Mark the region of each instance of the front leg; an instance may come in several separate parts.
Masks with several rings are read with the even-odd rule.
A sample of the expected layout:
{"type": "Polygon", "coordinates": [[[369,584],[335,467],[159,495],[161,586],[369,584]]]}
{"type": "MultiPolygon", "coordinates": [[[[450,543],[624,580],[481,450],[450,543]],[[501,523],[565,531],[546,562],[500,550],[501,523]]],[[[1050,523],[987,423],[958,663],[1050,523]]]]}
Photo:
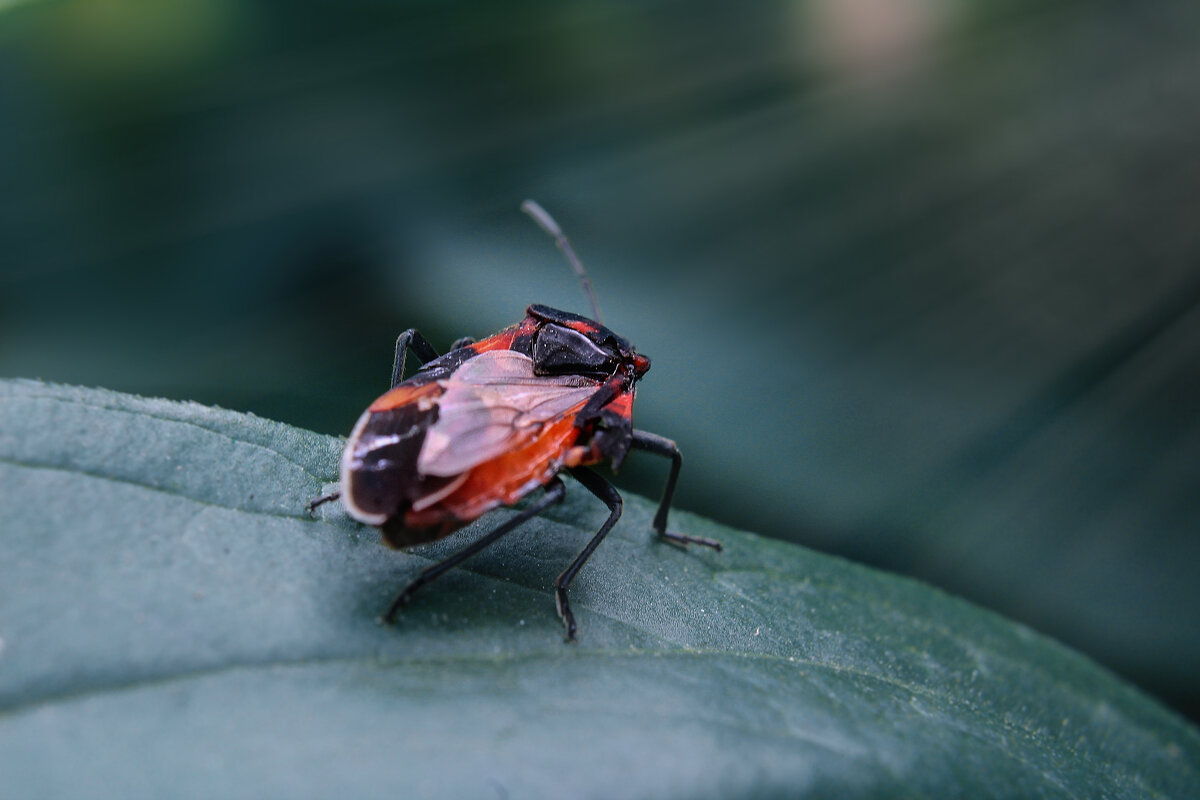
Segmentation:
{"type": "Polygon", "coordinates": [[[630,444],[631,448],[638,449],[671,458],[672,464],[662,499],[652,524],[654,529],[660,537],[675,544],[684,545],[691,543],[710,547],[718,551],[722,551],[722,545],[714,539],[686,535],[673,532],[667,530],[668,514],[682,462],[682,457],[678,448],[673,441],[649,432],[633,430],[630,444]]]}
{"type": "Polygon", "coordinates": [[[417,329],[408,329],[399,335],[397,339],[392,373],[391,386],[393,388],[402,382],[405,362],[408,351],[410,347],[423,364],[438,358],[437,352],[417,329]]]}

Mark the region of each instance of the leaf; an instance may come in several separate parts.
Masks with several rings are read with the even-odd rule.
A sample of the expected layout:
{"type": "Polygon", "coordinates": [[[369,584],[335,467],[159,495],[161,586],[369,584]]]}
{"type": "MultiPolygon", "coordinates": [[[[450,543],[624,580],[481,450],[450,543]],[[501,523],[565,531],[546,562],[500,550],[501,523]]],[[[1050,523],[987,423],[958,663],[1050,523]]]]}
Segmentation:
{"type": "Polygon", "coordinates": [[[578,643],[564,644],[548,587],[604,517],[603,506],[572,483],[567,501],[421,592],[393,628],[374,621],[399,586],[420,567],[476,536],[507,510],[431,547],[396,553],[330,503],[310,519],[303,505],[333,482],[341,440],[214,408],[26,381],[0,381],[0,480],[5,496],[0,568],[0,796],[7,797],[713,797],[1180,797],[1200,795],[1200,738],[1194,729],[1094,664],[1037,634],[917,583],[676,512],[676,528],[723,539],[727,552],[681,551],[650,536],[651,502],[627,496],[625,517],[578,577],[571,596],[581,625],[578,643]]]}

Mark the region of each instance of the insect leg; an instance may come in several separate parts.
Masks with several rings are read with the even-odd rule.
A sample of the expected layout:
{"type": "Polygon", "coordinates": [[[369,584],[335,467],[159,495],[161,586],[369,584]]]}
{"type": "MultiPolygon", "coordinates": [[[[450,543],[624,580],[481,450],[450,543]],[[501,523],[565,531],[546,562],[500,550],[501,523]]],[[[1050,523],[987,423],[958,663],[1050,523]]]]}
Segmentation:
{"type": "MultiPolygon", "coordinates": [[[[410,329],[405,331],[397,338],[391,383],[392,389],[403,380],[403,372],[407,351],[411,348],[424,364],[438,357],[437,353],[420,332],[415,329],[410,329]]],[[[341,492],[337,491],[315,499],[308,504],[307,509],[310,514],[319,506],[340,498],[341,492]]]]}
{"type": "Polygon", "coordinates": [[[400,334],[397,340],[396,345],[391,385],[393,388],[403,380],[403,372],[407,353],[410,347],[423,364],[437,358],[438,354],[420,332],[415,329],[409,329],[400,334]]]}
{"type": "Polygon", "coordinates": [[[574,639],[576,628],[576,623],[567,598],[567,591],[574,577],[621,516],[623,505],[623,500],[615,489],[599,475],[586,467],[577,467],[570,470],[571,474],[586,488],[605,503],[610,511],[609,517],[573,562],[555,581],[557,610],[566,628],[566,637],[568,641],[574,639]]]}
{"type": "Polygon", "coordinates": [[[331,493],[317,498],[310,502],[307,507],[308,513],[312,514],[316,508],[325,503],[340,499],[341,491],[335,491],[331,493]]]}
{"type": "Polygon", "coordinates": [[[418,589],[487,547],[518,526],[544,511],[547,507],[561,501],[565,493],[565,489],[560,479],[555,477],[546,485],[543,497],[532,505],[459,552],[421,571],[396,597],[382,618],[385,623],[392,623],[399,611],[411,598],[418,589]]]}
{"type": "Polygon", "coordinates": [[[692,543],[710,547],[718,551],[722,549],[720,542],[710,538],[690,536],[673,532],[667,530],[667,522],[668,514],[682,462],[682,457],[678,448],[673,441],[649,432],[633,430],[630,448],[643,450],[654,454],[672,458],[672,464],[662,499],[652,524],[659,536],[672,543],[683,545],[692,543]]]}
{"type": "Polygon", "coordinates": [[[450,350],[456,350],[476,343],[476,339],[474,337],[464,336],[453,342],[450,347],[450,350]]]}

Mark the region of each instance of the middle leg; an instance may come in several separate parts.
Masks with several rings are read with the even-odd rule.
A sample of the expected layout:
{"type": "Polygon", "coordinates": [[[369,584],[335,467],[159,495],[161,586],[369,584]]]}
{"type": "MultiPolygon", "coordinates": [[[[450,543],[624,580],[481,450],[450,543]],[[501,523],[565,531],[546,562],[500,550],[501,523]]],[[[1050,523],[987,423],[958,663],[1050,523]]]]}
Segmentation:
{"type": "Polygon", "coordinates": [[[487,547],[518,526],[544,511],[549,506],[561,501],[566,491],[560,479],[556,477],[546,485],[545,494],[535,503],[500,525],[495,529],[459,552],[421,571],[397,596],[383,616],[382,621],[389,624],[394,621],[399,611],[411,598],[414,593],[420,588],[487,547]]]}

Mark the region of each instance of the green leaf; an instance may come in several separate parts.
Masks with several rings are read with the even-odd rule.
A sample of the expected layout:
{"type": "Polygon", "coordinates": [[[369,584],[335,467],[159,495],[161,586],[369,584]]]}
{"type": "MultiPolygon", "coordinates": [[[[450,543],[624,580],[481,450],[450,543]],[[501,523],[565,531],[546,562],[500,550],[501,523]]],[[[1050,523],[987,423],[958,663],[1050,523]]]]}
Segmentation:
{"type": "Polygon", "coordinates": [[[222,409],[23,381],[0,382],[0,483],[4,488],[0,569],[0,796],[9,797],[693,797],[1183,797],[1200,795],[1200,738],[1195,730],[1090,661],[1026,629],[919,584],[676,512],[675,528],[724,540],[727,552],[685,551],[659,543],[648,532],[653,503],[627,496],[625,518],[581,573],[571,594],[581,627],[578,643],[564,644],[548,587],[605,516],[602,505],[572,483],[567,501],[420,593],[393,628],[375,619],[407,576],[485,530],[503,511],[440,543],[409,552],[391,552],[331,503],[309,518],[303,505],[334,482],[340,440],[222,409]]]}

